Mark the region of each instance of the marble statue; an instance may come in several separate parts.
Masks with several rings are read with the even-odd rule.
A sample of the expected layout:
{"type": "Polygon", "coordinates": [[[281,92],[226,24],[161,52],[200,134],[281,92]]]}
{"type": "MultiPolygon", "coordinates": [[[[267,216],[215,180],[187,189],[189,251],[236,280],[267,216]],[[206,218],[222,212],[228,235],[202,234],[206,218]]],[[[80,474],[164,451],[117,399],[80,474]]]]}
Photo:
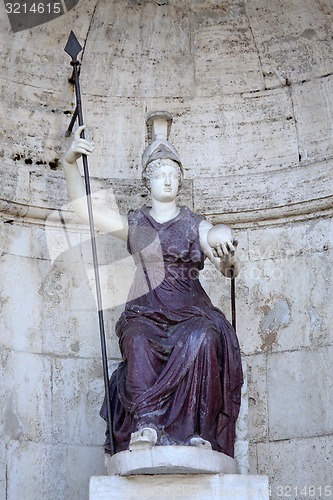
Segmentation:
{"type": "MultiPolygon", "coordinates": [[[[202,447],[222,452],[232,457],[234,453],[235,425],[239,410],[242,373],[239,347],[235,331],[222,312],[214,306],[199,282],[199,273],[207,257],[224,276],[238,275],[240,265],[230,227],[223,225],[213,226],[203,217],[177,204],[177,194],[183,182],[183,166],[177,151],[168,139],[172,116],[165,112],[156,112],[149,115],[148,123],[153,138],[143,155],[142,180],[151,193],[151,206],[131,211],[125,216],[109,210],[94,210],[95,227],[126,241],[137,267],[135,277],[125,308],[116,325],[116,331],[123,360],[111,377],[110,386],[113,428],[108,437],[113,439],[116,451],[140,449],[157,445],[185,445],[202,447]]],[[[76,163],[81,154],[90,155],[94,149],[93,144],[79,137],[84,126],[77,129],[62,162],[67,182],[69,196],[73,209],[84,220],[88,219],[83,182],[76,163]]],[[[106,408],[104,404],[100,414],[105,417],[106,408]]],[[[108,438],[105,447],[108,452],[108,438]]]]}

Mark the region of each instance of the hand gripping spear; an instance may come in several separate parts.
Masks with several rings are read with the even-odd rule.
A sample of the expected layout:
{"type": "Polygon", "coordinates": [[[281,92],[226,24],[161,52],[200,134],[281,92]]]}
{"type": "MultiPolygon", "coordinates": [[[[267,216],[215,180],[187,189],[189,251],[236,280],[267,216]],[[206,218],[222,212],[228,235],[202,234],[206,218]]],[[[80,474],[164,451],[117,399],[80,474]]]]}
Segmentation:
{"type": "MultiPolygon", "coordinates": [[[[102,301],[100,280],[97,253],[94,224],[91,196],[90,182],[89,177],[88,160],[87,156],[82,154],[84,175],[90,229],[93,261],[96,289],[98,313],[100,335],[105,393],[107,412],[107,421],[110,439],[110,447],[111,455],[114,454],[114,448],[112,434],[112,421],[110,399],[109,380],[106,344],[102,301]]],[[[76,108],[66,134],[70,135],[77,117],[79,126],[83,125],[83,118],[78,68],[81,63],[76,59],[82,48],[72,30],[65,48],[64,51],[72,57],[71,65],[73,66],[73,72],[72,79],[74,79],[76,99],[76,108]]],[[[84,139],[86,137],[83,130],[79,136],[84,139]]]]}

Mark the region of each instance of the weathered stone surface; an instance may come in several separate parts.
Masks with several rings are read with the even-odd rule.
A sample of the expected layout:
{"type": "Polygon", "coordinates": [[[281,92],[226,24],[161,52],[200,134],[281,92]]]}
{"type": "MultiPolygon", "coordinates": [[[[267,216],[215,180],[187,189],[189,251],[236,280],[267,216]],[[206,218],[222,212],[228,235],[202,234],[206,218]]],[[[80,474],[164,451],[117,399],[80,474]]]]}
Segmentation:
{"type": "Polygon", "coordinates": [[[282,261],[285,259],[293,259],[295,262],[299,257],[306,256],[311,260],[312,255],[317,253],[323,255],[329,252],[333,242],[333,223],[330,217],[319,216],[310,221],[302,220],[299,222],[295,221],[291,224],[287,223],[273,227],[258,227],[251,229],[248,233],[248,254],[242,253],[243,260],[248,260],[256,262],[271,259],[282,261]]]}
{"type": "Polygon", "coordinates": [[[237,282],[237,296],[239,316],[239,325],[246,325],[246,329],[238,328],[242,347],[245,353],[254,353],[257,345],[259,350],[280,350],[297,349],[303,346],[320,345],[331,342],[331,332],[329,325],[332,317],[331,304],[332,282],[330,240],[332,236],[331,220],[314,220],[304,224],[272,228],[259,228],[249,231],[250,262],[248,262],[246,252],[242,252],[243,268],[237,282]],[[297,315],[297,328],[292,320],[297,315]]]}
{"type": "Polygon", "coordinates": [[[134,476],[146,474],[150,475],[171,474],[236,474],[238,473],[234,459],[222,453],[211,450],[206,450],[189,446],[153,446],[153,448],[119,452],[112,456],[106,456],[107,475],[134,476]]]}
{"type": "MultiPolygon", "coordinates": [[[[0,173],[2,182],[6,187],[5,193],[6,199],[0,199],[0,207],[7,220],[11,221],[13,217],[25,219],[36,224],[44,224],[45,220],[48,231],[50,226],[56,226],[55,229],[61,229],[67,240],[78,237],[66,233],[66,225],[71,234],[74,229],[78,232],[89,233],[89,226],[82,227],[82,222],[74,214],[68,202],[68,196],[64,176],[62,170],[55,172],[45,171],[45,167],[43,167],[44,172],[31,170],[24,173],[29,186],[29,190],[18,181],[17,173],[13,174],[8,166],[0,173]]],[[[97,178],[90,176],[93,207],[108,207],[125,214],[130,210],[150,203],[149,194],[140,179],[129,179],[97,178]]],[[[192,180],[185,180],[179,195],[179,204],[192,207],[193,203],[192,196],[192,180]]],[[[94,171],[93,161],[91,171],[94,171]]]]}
{"type": "MultiPolygon", "coordinates": [[[[31,86],[32,92],[40,93],[40,89],[46,89],[52,91],[56,88],[64,92],[70,87],[67,80],[70,76],[70,57],[64,53],[63,49],[67,41],[71,28],[75,31],[80,43],[84,43],[89,27],[90,22],[97,0],[79,2],[72,11],[50,22],[37,27],[14,34],[10,29],[10,25],[3,6],[0,24],[1,33],[0,42],[0,51],[2,55],[2,79],[12,83],[11,87],[16,88],[19,82],[26,82],[27,87],[31,86]]],[[[16,98],[20,98],[18,93],[16,98]]]]}
{"type": "Polygon", "coordinates": [[[268,431],[268,412],[267,389],[267,359],[265,355],[247,356],[246,358],[248,370],[248,405],[249,409],[248,426],[249,443],[264,441],[267,437],[268,431]]]}
{"type": "Polygon", "coordinates": [[[318,436],[333,433],[333,423],[331,417],[333,409],[333,377],[332,356],[333,350],[332,346],[310,351],[287,352],[271,356],[268,360],[268,403],[269,437],[273,440],[318,436]]]}
{"type": "MultiPolygon", "coordinates": [[[[85,120],[95,139],[95,152],[89,160],[95,204],[116,206],[123,212],[150,202],[140,182],[141,154],[146,143],[145,116],[150,110],[167,109],[175,118],[170,137],[184,161],[187,179],[179,201],[208,216],[211,222],[231,222],[239,241],[238,251],[244,266],[236,282],[237,331],[247,365],[248,389],[245,385],[236,448],[238,467],[271,474],[275,485],[326,485],[331,477],[331,405],[332,295],[332,75],[333,13],[331,0],[200,0],[193,2],[80,1],[72,11],[55,21],[13,35],[2,2],[0,21],[2,140],[0,150],[1,211],[0,308],[2,320],[0,406],[2,410],[0,484],[3,500],[21,498],[86,499],[89,474],[104,474],[102,444],[105,429],[98,412],[103,390],[98,326],[91,273],[91,251],[88,231],[71,213],[59,159],[68,142],[63,138],[74,107],[73,86],[67,82],[71,72],[69,57],[62,51],[72,28],[85,48],[81,76],[85,120]]],[[[113,329],[127,292],[115,273],[122,261],[129,276],[124,245],[113,242],[109,235],[98,235],[97,240],[103,279],[106,326],[111,372],[120,356],[113,329]]],[[[201,278],[214,303],[230,316],[230,283],[208,264],[201,278]]]]}
{"type": "Polygon", "coordinates": [[[215,306],[223,310],[227,318],[231,321],[230,294],[230,280],[219,274],[218,272],[211,262],[207,258],[205,262],[205,266],[200,276],[200,281],[215,306]]]}
{"type": "Polygon", "coordinates": [[[274,172],[269,176],[264,173],[257,173],[251,176],[243,175],[238,175],[215,178],[213,186],[210,178],[194,179],[194,209],[202,213],[209,214],[219,213],[224,215],[227,223],[264,220],[271,218],[294,216],[315,211],[317,206],[320,209],[332,207],[332,185],[327,179],[327,175],[331,162],[308,166],[300,166],[274,172]],[[251,184],[251,191],[247,190],[251,184]]]}
{"type": "Polygon", "coordinates": [[[22,195],[29,196],[30,192],[28,188],[30,182],[27,176],[30,171],[42,171],[43,175],[51,169],[58,169],[58,160],[63,149],[65,141],[64,136],[68,124],[71,107],[72,89],[68,89],[66,101],[64,93],[55,89],[35,88],[23,83],[15,83],[15,85],[8,85],[8,81],[1,80],[1,94],[6,102],[6,106],[0,108],[0,116],[3,123],[3,139],[0,151],[1,162],[4,163],[3,170],[8,170],[13,179],[21,189],[22,195]]]}
{"type": "Polygon", "coordinates": [[[249,17],[265,77],[265,83],[268,88],[280,85],[286,85],[331,73],[333,68],[331,55],[332,45],[330,34],[330,21],[324,10],[320,9],[317,2],[306,0],[299,2],[295,0],[251,0],[246,2],[246,11],[249,17]]]}
{"type": "Polygon", "coordinates": [[[217,94],[223,94],[262,90],[264,86],[263,78],[259,56],[251,28],[248,22],[243,2],[215,2],[211,7],[208,3],[200,4],[196,2],[191,4],[193,16],[195,63],[196,95],[205,96],[213,96],[217,94]]]}
{"type": "Polygon", "coordinates": [[[41,352],[43,339],[40,334],[40,316],[43,305],[42,298],[38,292],[39,288],[39,277],[38,260],[26,258],[16,258],[10,255],[3,255],[1,258],[1,301],[2,333],[0,342],[3,347],[20,351],[41,352]]]}
{"type": "MultiPolygon", "coordinates": [[[[251,266],[246,265],[246,271],[243,265],[242,274],[236,281],[236,301],[237,323],[237,333],[241,348],[241,352],[246,355],[260,352],[261,340],[259,332],[260,317],[258,313],[259,305],[263,299],[258,296],[259,290],[257,285],[253,282],[243,280],[242,275],[247,272],[252,271],[251,266]]],[[[257,272],[257,266],[254,271],[257,272]]]]}
{"type": "MultiPolygon", "coordinates": [[[[285,282],[281,276],[281,264],[270,260],[263,262],[245,264],[236,289],[240,291],[237,296],[237,307],[239,312],[238,333],[243,352],[249,354],[272,351],[295,347],[302,345],[309,345],[310,326],[306,316],[299,317],[299,329],[295,330],[291,320],[292,314],[297,311],[303,306],[303,302],[296,288],[292,287],[285,290],[285,282]]],[[[283,268],[286,275],[294,270],[296,265],[292,262],[288,261],[283,263],[283,268]]],[[[297,286],[303,286],[302,276],[296,273],[297,281],[295,280],[297,286]]]]}
{"type": "Polygon", "coordinates": [[[100,446],[101,456],[103,447],[105,427],[104,421],[99,417],[98,413],[104,398],[104,392],[103,375],[101,361],[94,360],[55,358],[52,363],[52,432],[54,442],[63,442],[72,445],[100,446]]]}
{"type": "Polygon", "coordinates": [[[325,250],[316,254],[309,264],[307,275],[310,288],[309,306],[310,326],[310,337],[311,345],[316,346],[332,345],[333,337],[333,331],[331,326],[333,323],[332,297],[333,289],[333,285],[332,262],[333,258],[332,253],[325,250]]]}
{"type": "Polygon", "coordinates": [[[92,340],[92,331],[97,330],[97,325],[92,316],[92,309],[94,305],[93,296],[87,285],[87,279],[82,269],[75,275],[62,263],[57,263],[52,266],[48,261],[38,260],[7,255],[2,258],[3,268],[2,293],[3,334],[1,341],[3,346],[21,351],[56,353],[65,355],[74,351],[69,347],[77,341],[81,342],[86,356],[98,353],[98,335],[96,335],[96,341],[92,340]],[[75,313],[75,298],[78,305],[77,313],[75,313]],[[86,301],[87,308],[83,307],[86,301]],[[70,302],[72,306],[68,309],[70,302]],[[80,319],[75,318],[80,315],[80,319]],[[80,324],[82,329],[80,333],[80,324]]]}
{"type": "Polygon", "coordinates": [[[39,499],[46,498],[50,500],[69,499],[88,500],[89,476],[105,473],[103,453],[101,447],[68,445],[61,443],[53,445],[47,443],[23,442],[11,441],[8,446],[7,474],[8,480],[7,499],[16,499],[22,497],[39,499]],[[52,480],[56,470],[58,479],[52,480]]]}
{"type": "MultiPolygon", "coordinates": [[[[213,96],[209,98],[196,98],[191,100],[169,99],[147,99],[148,110],[166,107],[175,117],[172,132],[172,138],[183,160],[187,177],[197,179],[201,183],[205,177],[215,178],[225,176],[266,173],[298,164],[297,138],[291,99],[289,94],[285,89],[271,91],[228,96],[213,96]]],[[[238,185],[234,182],[229,182],[229,191],[238,185]]],[[[207,195],[203,187],[203,201],[207,195]]],[[[253,181],[248,187],[252,190],[253,181]]]]}
{"type": "Polygon", "coordinates": [[[7,497],[6,488],[6,470],[7,454],[6,445],[3,441],[0,445],[0,451],[2,459],[0,463],[0,500],[7,500],[6,495],[7,497]]]}
{"type": "Polygon", "coordinates": [[[241,393],[241,405],[239,415],[236,426],[236,431],[235,454],[237,466],[237,472],[240,474],[249,474],[249,445],[248,422],[248,413],[249,409],[248,404],[248,388],[247,365],[246,360],[244,357],[242,360],[242,364],[244,380],[241,393]]]}
{"type": "Polygon", "coordinates": [[[72,355],[87,356],[96,355],[98,351],[98,329],[97,318],[94,314],[94,302],[93,293],[89,285],[83,263],[72,268],[64,263],[56,262],[52,265],[48,262],[43,265],[43,277],[40,284],[40,292],[44,299],[44,307],[41,311],[41,322],[44,326],[44,351],[62,355],[72,355]],[[75,345],[76,353],[72,350],[75,345]],[[70,310],[67,308],[71,304],[70,310]]]}
{"type": "Polygon", "coordinates": [[[316,499],[331,498],[333,494],[332,473],[332,466],[333,440],[331,436],[326,436],[313,439],[295,439],[288,441],[266,443],[258,444],[258,472],[264,471],[268,474],[272,500],[285,497],[295,498],[314,498],[316,499]]]}
{"type": "MultiPolygon", "coordinates": [[[[303,162],[317,162],[332,157],[333,150],[332,139],[332,120],[333,108],[331,100],[331,96],[333,91],[333,76],[328,76],[318,81],[310,81],[294,88],[292,94],[297,125],[299,148],[299,153],[303,162]]],[[[332,186],[332,175],[328,175],[332,186]]]]}
{"type": "MultiPolygon", "coordinates": [[[[91,173],[94,177],[108,179],[112,178],[119,179],[141,179],[141,156],[145,146],[145,123],[144,119],[146,112],[143,99],[133,99],[125,100],[118,97],[105,97],[89,93],[89,84],[83,75],[82,84],[83,98],[85,105],[85,112],[88,129],[95,143],[95,150],[89,161],[91,173]]],[[[95,77],[91,83],[95,86],[96,81],[95,77]]],[[[105,63],[104,57],[99,59],[105,63]]],[[[92,54],[95,62],[96,55],[92,54]]],[[[143,192],[147,191],[142,187],[143,192]]],[[[95,74],[95,69],[92,76],[95,74]]]]}
{"type": "Polygon", "coordinates": [[[2,382],[1,399],[2,412],[3,418],[1,422],[2,434],[7,442],[11,440],[23,441],[24,440],[50,440],[51,436],[51,359],[28,353],[3,351],[1,362],[1,378],[2,382]]]}
{"type": "Polygon", "coordinates": [[[5,351],[1,358],[1,377],[6,391],[1,390],[0,401],[3,418],[1,422],[1,430],[6,439],[17,440],[44,440],[55,443],[61,442],[71,444],[100,445],[102,450],[105,426],[98,413],[104,397],[104,390],[101,364],[100,360],[92,360],[65,358],[54,358],[31,354],[5,351]]]}
{"type": "Polygon", "coordinates": [[[201,500],[210,500],[215,497],[228,500],[232,498],[236,500],[268,500],[269,496],[268,491],[268,482],[266,476],[229,474],[220,475],[216,474],[180,475],[172,474],[174,475],[146,476],[136,476],[129,478],[117,476],[92,477],[90,483],[90,493],[89,500],[108,500],[112,491],[117,491],[117,499],[122,500],[141,498],[157,498],[165,500],[174,497],[184,500],[200,499],[201,500]]]}
{"type": "Polygon", "coordinates": [[[84,56],[85,65],[82,74],[83,78],[87,78],[86,90],[89,94],[107,96],[191,96],[193,92],[193,82],[194,60],[191,48],[190,28],[188,12],[174,0],[162,4],[147,2],[138,4],[130,1],[118,2],[113,2],[111,8],[108,2],[100,2],[97,7],[89,34],[89,41],[84,56]],[[94,78],[97,73],[99,78],[94,78]]]}
{"type": "MultiPolygon", "coordinates": [[[[7,497],[6,484],[6,480],[4,479],[2,480],[0,480],[0,499],[3,500],[7,500],[6,495],[7,497]]],[[[5,477],[4,475],[3,477],[5,477]]]]}
{"type": "Polygon", "coordinates": [[[13,220],[10,220],[9,216],[6,223],[5,220],[0,220],[0,236],[2,244],[2,250],[3,254],[8,254],[12,256],[23,257],[35,259],[49,259],[50,255],[46,239],[44,229],[38,226],[13,224],[13,220]]]}

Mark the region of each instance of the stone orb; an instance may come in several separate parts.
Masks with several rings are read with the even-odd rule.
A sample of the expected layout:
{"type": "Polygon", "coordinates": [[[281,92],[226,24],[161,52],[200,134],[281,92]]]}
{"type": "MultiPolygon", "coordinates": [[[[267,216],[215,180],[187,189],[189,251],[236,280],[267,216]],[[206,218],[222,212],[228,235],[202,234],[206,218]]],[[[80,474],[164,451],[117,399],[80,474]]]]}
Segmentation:
{"type": "Polygon", "coordinates": [[[217,224],[210,229],[207,237],[209,245],[213,248],[214,248],[222,241],[232,241],[233,237],[232,236],[232,232],[230,227],[224,224],[217,224]]]}

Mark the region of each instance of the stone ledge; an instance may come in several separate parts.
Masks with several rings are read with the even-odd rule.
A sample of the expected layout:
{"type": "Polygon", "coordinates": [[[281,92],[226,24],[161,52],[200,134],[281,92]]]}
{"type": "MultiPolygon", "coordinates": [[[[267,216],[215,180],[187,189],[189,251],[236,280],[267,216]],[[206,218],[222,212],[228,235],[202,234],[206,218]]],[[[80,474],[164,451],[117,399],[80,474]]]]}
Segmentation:
{"type": "Polygon", "coordinates": [[[187,446],[158,446],[145,450],[125,451],[117,453],[112,456],[106,456],[106,467],[108,475],[118,475],[123,476],[139,474],[159,475],[164,474],[216,474],[220,473],[229,474],[237,474],[236,463],[234,459],[222,453],[216,451],[208,450],[187,446]]]}
{"type": "MultiPolygon", "coordinates": [[[[259,225],[272,226],[287,222],[300,222],[323,217],[331,217],[333,202],[332,197],[325,197],[327,198],[313,200],[306,203],[300,203],[287,206],[265,209],[252,210],[241,212],[225,212],[204,210],[202,206],[194,211],[204,216],[213,224],[224,223],[231,225],[238,228],[251,228],[259,225]]],[[[16,223],[30,225],[60,227],[63,227],[59,218],[59,209],[29,205],[17,201],[0,199],[0,218],[16,223]]],[[[82,223],[69,208],[60,208],[65,219],[67,229],[76,232],[89,232],[89,226],[82,223]]],[[[190,210],[194,208],[189,205],[190,210]]]]}

